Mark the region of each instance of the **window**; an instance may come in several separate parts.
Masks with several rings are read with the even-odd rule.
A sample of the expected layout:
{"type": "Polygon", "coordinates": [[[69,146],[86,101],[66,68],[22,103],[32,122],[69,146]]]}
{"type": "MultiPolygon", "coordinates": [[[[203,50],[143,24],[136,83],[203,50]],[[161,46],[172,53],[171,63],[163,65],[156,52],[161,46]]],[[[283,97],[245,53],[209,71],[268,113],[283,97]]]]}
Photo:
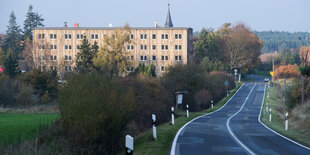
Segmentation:
{"type": "Polygon", "coordinates": [[[168,56],[165,56],[165,60],[167,61],[168,60],[168,56]]]}
{"type": "Polygon", "coordinates": [[[152,50],[156,50],[156,45],[152,45],[152,50]]]}
{"type": "Polygon", "coordinates": [[[152,34],[152,39],[156,39],[156,34],[152,34]]]}
{"type": "Polygon", "coordinates": [[[154,61],[156,60],[156,56],[153,55],[152,58],[153,62],[154,61]]]}
{"type": "Polygon", "coordinates": [[[182,45],[175,45],[175,50],[182,50],[182,45]]]}
{"type": "Polygon", "coordinates": [[[71,50],[72,48],[72,46],[70,45],[65,45],[65,50],[71,50]]]}
{"type": "Polygon", "coordinates": [[[71,39],[72,38],[71,34],[65,34],[64,37],[66,39],[71,39]]]}
{"type": "Polygon", "coordinates": [[[77,34],[76,37],[78,39],[83,39],[83,34],[77,34]]]}
{"type": "Polygon", "coordinates": [[[163,61],[167,61],[168,60],[168,56],[161,56],[161,60],[163,61]]]}
{"type": "Polygon", "coordinates": [[[162,34],[161,37],[161,39],[168,39],[168,34],[162,34]]]}
{"type": "Polygon", "coordinates": [[[140,49],[143,50],[147,50],[147,45],[140,45],[140,49]]]}
{"type": "Polygon", "coordinates": [[[72,69],[71,66],[65,66],[65,70],[68,71],[70,71],[71,73],[72,69]]]}
{"type": "Polygon", "coordinates": [[[181,61],[182,59],[181,55],[177,55],[179,56],[175,56],[175,60],[177,61],[181,61]]]}
{"type": "Polygon", "coordinates": [[[52,50],[56,50],[57,49],[57,45],[50,45],[50,49],[52,50]]]}
{"type": "Polygon", "coordinates": [[[78,50],[81,49],[81,45],[77,45],[77,48],[78,50]]]}
{"type": "Polygon", "coordinates": [[[130,39],[134,39],[134,35],[132,34],[130,34],[130,39]]]}
{"type": "Polygon", "coordinates": [[[57,35],[55,34],[50,34],[50,39],[57,39],[57,35]]]}
{"type": "Polygon", "coordinates": [[[53,60],[53,56],[51,54],[50,59],[51,60],[53,60]]]}
{"type": "Polygon", "coordinates": [[[147,39],[147,34],[140,34],[140,39],[147,39]]]}
{"type": "Polygon", "coordinates": [[[98,39],[98,34],[91,34],[91,39],[98,39]]]}
{"type": "Polygon", "coordinates": [[[67,59],[72,60],[72,57],[70,56],[67,57],[69,58],[67,59]]]}
{"type": "Polygon", "coordinates": [[[127,50],[134,50],[134,45],[127,45],[127,50]]]}
{"type": "Polygon", "coordinates": [[[161,49],[164,50],[168,50],[168,45],[161,45],[161,49]]]}
{"type": "Polygon", "coordinates": [[[182,39],[182,34],[175,34],[175,39],[182,39]]]}
{"type": "Polygon", "coordinates": [[[146,61],[147,60],[147,56],[143,55],[145,56],[141,55],[140,57],[140,61],[146,61]]]}
{"type": "Polygon", "coordinates": [[[54,60],[57,60],[57,56],[55,54],[54,56],[54,60]]]}
{"type": "Polygon", "coordinates": [[[45,39],[45,34],[39,34],[38,37],[40,39],[45,39]]]}
{"type": "Polygon", "coordinates": [[[66,54],[65,56],[65,60],[68,60],[68,56],[66,54]]]}
{"type": "Polygon", "coordinates": [[[166,71],[166,70],[165,66],[161,66],[161,70],[162,72],[166,71]]]}
{"type": "Polygon", "coordinates": [[[134,56],[132,54],[129,58],[129,60],[133,60],[132,61],[134,60],[134,56]]]}

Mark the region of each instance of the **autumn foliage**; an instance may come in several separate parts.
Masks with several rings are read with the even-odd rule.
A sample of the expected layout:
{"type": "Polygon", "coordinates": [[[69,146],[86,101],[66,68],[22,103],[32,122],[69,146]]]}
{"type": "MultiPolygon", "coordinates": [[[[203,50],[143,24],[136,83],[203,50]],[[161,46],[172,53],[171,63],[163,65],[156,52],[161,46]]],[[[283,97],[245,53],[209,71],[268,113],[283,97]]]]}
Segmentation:
{"type": "Polygon", "coordinates": [[[275,71],[274,75],[276,79],[278,75],[277,69],[278,70],[279,68],[279,78],[284,78],[285,75],[287,79],[288,78],[292,78],[301,76],[300,75],[300,72],[298,70],[298,66],[296,65],[287,65],[285,66],[280,66],[276,68],[275,67],[275,71]]]}

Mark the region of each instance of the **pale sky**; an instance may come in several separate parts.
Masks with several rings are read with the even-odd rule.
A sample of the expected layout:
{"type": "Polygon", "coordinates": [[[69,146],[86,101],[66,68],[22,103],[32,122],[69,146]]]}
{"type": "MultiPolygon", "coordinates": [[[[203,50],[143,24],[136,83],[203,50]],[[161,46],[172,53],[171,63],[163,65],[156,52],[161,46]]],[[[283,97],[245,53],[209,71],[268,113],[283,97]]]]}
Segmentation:
{"type": "Polygon", "coordinates": [[[73,26],[74,23],[79,23],[81,27],[106,27],[111,23],[115,26],[122,26],[126,22],[133,27],[153,27],[156,19],[160,25],[164,25],[165,20],[167,13],[167,4],[170,3],[172,20],[175,27],[191,27],[196,31],[200,31],[203,27],[216,29],[226,22],[235,24],[239,22],[245,23],[253,29],[259,31],[267,30],[290,31],[288,32],[305,31],[310,32],[310,22],[309,18],[310,12],[310,0],[82,0],[0,0],[0,33],[6,32],[10,12],[14,11],[17,18],[17,22],[22,28],[29,5],[32,4],[35,11],[39,13],[45,19],[44,24],[49,27],[54,27],[63,26],[64,21],[67,21],[69,26],[73,26]]]}

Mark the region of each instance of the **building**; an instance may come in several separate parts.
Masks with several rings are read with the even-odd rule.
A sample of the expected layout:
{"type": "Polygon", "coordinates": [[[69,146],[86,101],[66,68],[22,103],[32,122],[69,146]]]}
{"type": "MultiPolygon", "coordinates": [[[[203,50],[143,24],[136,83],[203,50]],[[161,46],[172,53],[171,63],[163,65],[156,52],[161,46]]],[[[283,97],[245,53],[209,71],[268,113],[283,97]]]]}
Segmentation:
{"type": "MultiPolygon", "coordinates": [[[[170,9],[168,6],[168,12],[165,25],[164,27],[159,27],[156,21],[154,27],[131,27],[130,39],[132,39],[133,44],[125,45],[126,52],[130,52],[130,61],[134,62],[135,67],[139,65],[139,63],[154,64],[156,68],[156,74],[160,75],[165,72],[168,66],[178,64],[186,64],[190,56],[193,52],[193,32],[192,28],[184,27],[173,27],[170,13],[170,9]]],[[[71,71],[75,64],[75,56],[79,51],[79,47],[82,39],[85,35],[93,45],[95,41],[99,42],[99,48],[103,42],[105,36],[114,34],[115,27],[81,27],[77,24],[72,27],[68,27],[65,23],[65,27],[45,27],[35,28],[33,31],[33,51],[35,66],[37,67],[49,69],[55,69],[63,59],[66,63],[65,70],[71,71]]]]}

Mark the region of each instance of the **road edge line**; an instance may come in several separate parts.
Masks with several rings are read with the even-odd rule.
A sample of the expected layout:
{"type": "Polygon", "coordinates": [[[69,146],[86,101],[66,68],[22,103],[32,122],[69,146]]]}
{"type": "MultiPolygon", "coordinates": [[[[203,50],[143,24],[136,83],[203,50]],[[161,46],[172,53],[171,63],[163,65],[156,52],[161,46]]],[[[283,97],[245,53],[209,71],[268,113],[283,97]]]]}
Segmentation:
{"type": "Polygon", "coordinates": [[[244,106],[248,99],[254,89],[256,85],[256,81],[255,83],[251,90],[246,98],[246,99],[243,104],[241,108],[234,114],[228,118],[226,122],[226,126],[230,134],[233,138],[234,139],[239,143],[239,146],[240,144],[242,148],[243,147],[246,151],[252,155],[254,155],[256,154],[252,151],[244,144],[239,140],[231,130],[229,124],[230,124],[230,120],[235,116],[241,112],[244,107],[244,106]]]}
{"type": "Polygon", "coordinates": [[[188,122],[180,128],[174,138],[171,149],[170,154],[171,155],[175,155],[175,151],[177,139],[178,139],[179,135],[184,128],[190,123],[196,120],[197,119],[198,119],[205,116],[210,115],[220,110],[225,107],[228,103],[241,89],[244,85],[244,82],[242,85],[229,100],[220,108],[210,113],[205,114],[197,117],[188,122]]]}
{"type": "Polygon", "coordinates": [[[304,148],[310,150],[310,147],[308,147],[293,140],[289,138],[284,136],[285,135],[280,134],[272,129],[268,127],[268,126],[261,122],[261,115],[265,99],[266,85],[265,83],[264,93],[264,97],[262,102],[260,111],[258,119],[259,123],[260,123],[266,128],[279,136],[291,142],[304,148]]]}

